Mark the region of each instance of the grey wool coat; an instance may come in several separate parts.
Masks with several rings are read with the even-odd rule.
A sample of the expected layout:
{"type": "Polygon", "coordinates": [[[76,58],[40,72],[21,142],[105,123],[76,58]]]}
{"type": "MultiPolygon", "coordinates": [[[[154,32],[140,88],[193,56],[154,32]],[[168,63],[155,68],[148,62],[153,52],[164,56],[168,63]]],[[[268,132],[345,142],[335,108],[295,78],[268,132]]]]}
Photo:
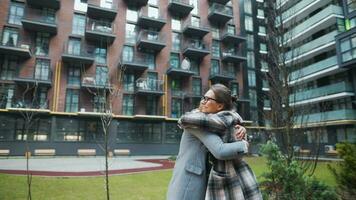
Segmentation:
{"type": "Polygon", "coordinates": [[[206,174],[206,166],[207,148],[212,153],[215,158],[222,160],[227,160],[242,155],[240,154],[247,151],[245,143],[241,142],[229,143],[223,143],[222,139],[216,134],[204,131],[204,132],[198,129],[186,128],[185,127],[181,140],[179,152],[176,161],[171,180],[168,189],[167,196],[167,200],[204,200],[207,185],[206,174]]]}

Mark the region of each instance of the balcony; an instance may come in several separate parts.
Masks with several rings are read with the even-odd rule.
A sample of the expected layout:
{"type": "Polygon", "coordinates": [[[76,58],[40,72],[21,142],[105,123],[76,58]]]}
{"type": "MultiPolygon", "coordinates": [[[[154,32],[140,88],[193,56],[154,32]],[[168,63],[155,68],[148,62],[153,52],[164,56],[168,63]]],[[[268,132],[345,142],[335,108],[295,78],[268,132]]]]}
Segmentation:
{"type": "Polygon", "coordinates": [[[242,56],[240,52],[237,52],[233,50],[227,50],[222,52],[222,61],[225,62],[229,62],[233,63],[238,64],[247,60],[246,57],[242,56]]]}
{"type": "Polygon", "coordinates": [[[225,5],[231,0],[209,0],[209,2],[214,3],[216,3],[225,5]]]}
{"type": "Polygon", "coordinates": [[[31,7],[46,8],[50,8],[55,10],[59,10],[60,8],[60,0],[26,0],[27,4],[33,6],[31,7]]]}
{"type": "Polygon", "coordinates": [[[81,86],[83,88],[91,90],[97,90],[95,91],[102,90],[107,90],[112,89],[112,87],[108,80],[108,76],[102,77],[101,78],[96,76],[95,74],[87,74],[82,77],[81,86]]]}
{"type": "Polygon", "coordinates": [[[140,52],[136,52],[130,57],[124,57],[122,53],[121,57],[121,61],[120,63],[121,65],[124,69],[126,71],[142,72],[149,68],[148,64],[148,60],[145,54],[139,53],[140,52]]]}
{"type": "Polygon", "coordinates": [[[16,112],[22,111],[21,112],[27,111],[32,112],[50,113],[49,107],[49,103],[48,100],[43,100],[39,98],[35,98],[31,99],[31,98],[26,99],[16,98],[12,98],[11,101],[11,105],[7,105],[10,107],[6,107],[8,110],[16,112]]]}
{"type": "Polygon", "coordinates": [[[114,33],[114,24],[106,21],[91,19],[88,18],[85,32],[85,36],[87,40],[93,41],[99,44],[112,44],[116,37],[114,33]]]}
{"type": "Polygon", "coordinates": [[[194,7],[190,2],[189,0],[170,0],[169,3],[168,8],[171,14],[180,17],[184,17],[190,14],[190,13],[194,8],[194,7]]]}
{"type": "Polygon", "coordinates": [[[183,32],[185,35],[202,38],[203,37],[210,32],[210,29],[206,27],[198,20],[193,20],[193,18],[186,20],[183,25],[183,32]]]}
{"type": "Polygon", "coordinates": [[[333,49],[335,49],[335,37],[339,32],[335,30],[307,43],[306,43],[299,47],[286,53],[286,64],[288,64],[292,62],[292,61],[297,62],[301,62],[308,59],[313,57],[318,54],[325,52],[327,52],[333,49]]]}
{"type": "Polygon", "coordinates": [[[28,8],[22,20],[22,22],[23,28],[29,31],[42,32],[44,32],[49,33],[54,35],[57,34],[57,24],[55,15],[53,12],[53,16],[46,16],[43,12],[42,10],[32,9],[28,8]]]}
{"type": "Polygon", "coordinates": [[[232,8],[228,6],[225,6],[221,4],[214,3],[210,6],[209,11],[208,18],[210,22],[216,24],[220,25],[224,25],[230,20],[234,17],[233,16],[232,8]]]}
{"type": "Polygon", "coordinates": [[[149,0],[124,0],[126,4],[130,7],[134,7],[138,8],[136,7],[141,7],[147,5],[148,1],[149,0]]]}
{"type": "Polygon", "coordinates": [[[89,65],[93,64],[95,59],[93,54],[86,45],[79,45],[81,46],[72,45],[72,46],[67,44],[67,45],[64,46],[64,50],[62,54],[62,61],[65,62],[72,64],[72,63],[77,64],[79,64],[79,66],[84,65],[89,65]]]}
{"type": "Polygon", "coordinates": [[[137,46],[139,50],[148,51],[153,51],[158,52],[160,51],[166,46],[165,41],[165,35],[159,32],[146,30],[141,30],[138,36],[137,42],[137,46]]]}
{"type": "Polygon", "coordinates": [[[343,98],[356,95],[354,93],[353,86],[349,83],[344,82],[341,82],[337,83],[321,87],[308,90],[301,92],[296,93],[289,96],[291,106],[292,105],[300,105],[314,103],[341,98],[343,98]]]}
{"type": "Polygon", "coordinates": [[[240,36],[242,35],[237,35],[235,30],[228,29],[226,26],[220,34],[221,36],[220,38],[221,42],[225,43],[226,44],[231,44],[238,45],[246,41],[246,37],[240,36]]]}
{"type": "Polygon", "coordinates": [[[233,73],[225,71],[221,71],[223,72],[210,72],[209,80],[210,80],[216,83],[217,82],[227,82],[231,81],[235,79],[235,75],[233,73]]]}
{"type": "Polygon", "coordinates": [[[333,121],[350,120],[355,120],[356,118],[356,112],[355,110],[347,109],[343,109],[339,110],[336,110],[332,111],[309,114],[301,116],[296,117],[295,120],[298,123],[306,124],[311,123],[324,123],[333,121]]]}
{"type": "Polygon", "coordinates": [[[143,7],[140,12],[138,18],[137,24],[141,27],[145,29],[148,29],[161,30],[162,28],[166,23],[166,19],[162,16],[157,13],[150,13],[148,9],[148,7],[143,7]]]}
{"type": "Polygon", "coordinates": [[[199,59],[204,57],[209,54],[210,54],[210,46],[209,48],[208,44],[205,43],[204,44],[202,40],[197,40],[191,39],[183,43],[183,52],[184,56],[195,59],[197,58],[199,59]]]}
{"type": "Polygon", "coordinates": [[[344,32],[343,32],[336,36],[336,51],[337,55],[338,63],[341,68],[345,70],[354,68],[356,63],[356,45],[354,45],[354,40],[356,33],[356,28],[354,27],[349,30],[344,32]]]}
{"type": "MultiPolygon", "coordinates": [[[[173,65],[169,63],[168,62],[168,66],[170,66],[166,72],[168,76],[177,77],[187,77],[191,76],[195,74],[196,73],[190,70],[190,66],[186,66],[181,64],[179,65],[173,65]]],[[[185,60],[181,61],[184,62],[184,61],[185,60]]]]}
{"type": "Polygon", "coordinates": [[[135,90],[135,94],[140,95],[147,95],[160,96],[164,94],[163,87],[163,80],[158,80],[146,78],[140,78],[136,81],[135,90]]]}
{"type": "Polygon", "coordinates": [[[16,37],[17,38],[6,38],[0,37],[2,40],[0,44],[0,54],[4,55],[13,56],[17,56],[24,59],[28,59],[31,58],[32,54],[30,49],[30,45],[27,43],[23,43],[22,40],[16,37]]]}
{"type": "Polygon", "coordinates": [[[52,83],[52,75],[51,71],[46,72],[48,73],[42,73],[40,72],[36,73],[36,72],[30,76],[25,77],[17,75],[17,77],[13,79],[17,84],[22,85],[38,86],[51,87],[52,83]]]}
{"type": "Polygon", "coordinates": [[[117,12],[117,5],[115,4],[102,3],[98,1],[97,1],[92,0],[88,2],[87,12],[87,16],[90,18],[99,20],[100,19],[106,19],[112,22],[116,18],[117,12]]]}
{"type": "Polygon", "coordinates": [[[290,76],[290,80],[289,84],[292,85],[304,81],[308,81],[318,79],[318,78],[326,76],[337,73],[343,70],[343,69],[338,66],[337,58],[336,56],[332,56],[332,57],[326,59],[312,64],[305,67],[299,70],[295,71],[292,72],[290,76]]]}
{"type": "Polygon", "coordinates": [[[343,18],[343,12],[341,7],[333,5],[329,5],[329,6],[325,8],[321,11],[306,20],[285,34],[285,38],[287,39],[286,43],[295,43],[303,40],[317,32],[324,29],[336,24],[338,19],[343,18]]]}
{"type": "Polygon", "coordinates": [[[171,97],[174,98],[179,98],[184,99],[186,95],[187,94],[183,91],[175,89],[172,89],[171,92],[171,97]]]}

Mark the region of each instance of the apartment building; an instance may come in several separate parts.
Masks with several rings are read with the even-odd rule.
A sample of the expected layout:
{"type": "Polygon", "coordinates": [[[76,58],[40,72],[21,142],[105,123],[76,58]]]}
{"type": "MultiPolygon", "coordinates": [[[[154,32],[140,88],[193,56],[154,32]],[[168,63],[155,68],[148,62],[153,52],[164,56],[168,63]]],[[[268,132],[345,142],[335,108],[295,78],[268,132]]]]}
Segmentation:
{"type": "Polygon", "coordinates": [[[102,155],[103,131],[100,114],[108,109],[102,107],[109,98],[113,98],[113,105],[110,109],[114,115],[108,134],[110,151],[117,149],[129,149],[132,155],[177,154],[182,131],[177,126],[177,119],[185,112],[195,108],[199,103],[202,95],[213,83],[222,83],[231,88],[232,92],[240,97],[238,108],[241,114],[246,120],[250,120],[248,90],[246,89],[247,79],[244,27],[242,1],[216,0],[28,0],[4,0],[0,7],[0,31],[1,35],[0,54],[0,149],[9,149],[11,155],[24,155],[28,146],[32,154],[37,149],[53,149],[56,155],[77,155],[78,149],[93,149],[97,155],[102,155]]]}

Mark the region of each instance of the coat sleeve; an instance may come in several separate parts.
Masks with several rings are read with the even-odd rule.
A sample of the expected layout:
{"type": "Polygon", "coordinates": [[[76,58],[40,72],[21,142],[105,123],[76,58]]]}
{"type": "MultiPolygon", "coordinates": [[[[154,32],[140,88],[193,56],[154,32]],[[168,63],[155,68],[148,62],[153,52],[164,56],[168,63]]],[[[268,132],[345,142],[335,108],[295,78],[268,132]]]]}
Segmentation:
{"type": "Polygon", "coordinates": [[[221,134],[228,128],[229,124],[227,124],[227,120],[220,115],[221,116],[214,114],[207,114],[200,112],[191,112],[183,115],[180,119],[180,123],[182,127],[198,127],[206,131],[217,133],[221,134]]]}
{"type": "Polygon", "coordinates": [[[231,143],[224,143],[221,138],[217,135],[213,133],[209,132],[205,132],[197,130],[187,129],[187,132],[197,137],[207,148],[213,155],[216,159],[223,160],[228,160],[236,158],[239,156],[242,156],[242,154],[247,152],[247,143],[244,141],[239,141],[231,143]]]}

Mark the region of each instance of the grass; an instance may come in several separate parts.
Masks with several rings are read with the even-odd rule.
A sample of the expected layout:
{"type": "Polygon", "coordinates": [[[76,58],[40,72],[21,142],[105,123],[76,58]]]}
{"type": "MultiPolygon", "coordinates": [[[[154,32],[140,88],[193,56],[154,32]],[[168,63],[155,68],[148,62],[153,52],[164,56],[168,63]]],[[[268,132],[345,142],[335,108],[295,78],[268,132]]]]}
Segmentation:
{"type": "MultiPolygon", "coordinates": [[[[98,200],[105,199],[104,177],[100,177],[68,178],[64,177],[60,178],[46,177],[33,177],[33,181],[32,198],[38,200],[79,200],[83,199],[90,200],[98,200]]],[[[167,187],[173,170],[166,170],[164,171],[148,172],[144,173],[127,175],[121,175],[111,176],[110,179],[111,199],[140,200],[164,200],[167,187]]],[[[26,199],[26,176],[20,176],[0,174],[0,200],[15,200],[26,199]]],[[[316,177],[331,186],[335,186],[335,182],[332,176],[328,170],[326,162],[320,162],[315,173],[316,177]]],[[[260,158],[246,158],[246,160],[251,166],[259,180],[261,180],[260,176],[266,169],[266,165],[264,159],[260,158]]]]}

